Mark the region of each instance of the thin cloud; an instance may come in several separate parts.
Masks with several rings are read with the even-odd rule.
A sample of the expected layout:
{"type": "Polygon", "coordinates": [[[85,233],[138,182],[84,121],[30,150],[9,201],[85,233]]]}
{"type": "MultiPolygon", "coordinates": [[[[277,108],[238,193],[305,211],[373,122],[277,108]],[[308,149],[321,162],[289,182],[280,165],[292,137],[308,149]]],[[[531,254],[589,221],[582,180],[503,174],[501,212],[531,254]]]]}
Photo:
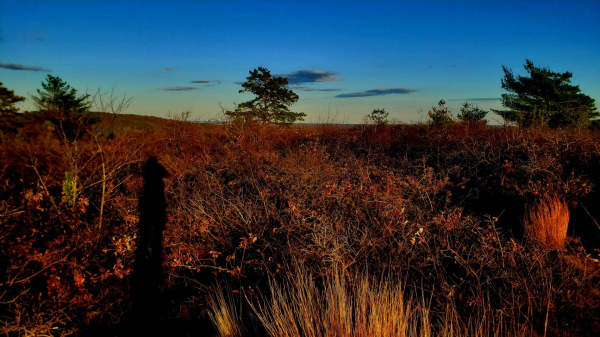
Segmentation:
{"type": "Polygon", "coordinates": [[[36,66],[29,66],[18,64],[10,63],[0,62],[0,68],[4,68],[14,70],[36,71],[51,72],[51,70],[36,66]]]}
{"type": "Polygon", "coordinates": [[[329,88],[315,88],[303,86],[297,86],[293,87],[290,87],[290,89],[304,91],[320,91],[324,92],[339,91],[343,89],[329,88]]]}
{"type": "Polygon", "coordinates": [[[500,98],[474,98],[470,99],[467,99],[467,101],[499,101],[502,99],[500,98]]]}
{"type": "Polygon", "coordinates": [[[191,81],[191,83],[200,84],[216,83],[220,83],[220,81],[208,80],[195,80],[191,81]]]}
{"type": "Polygon", "coordinates": [[[176,69],[176,67],[166,67],[165,70],[172,70],[176,69]]]}
{"type": "Polygon", "coordinates": [[[334,97],[341,98],[346,98],[363,97],[376,96],[392,94],[408,94],[416,91],[416,90],[405,88],[395,88],[385,89],[375,89],[359,92],[345,94],[341,94],[334,97]]]}
{"type": "Polygon", "coordinates": [[[280,74],[274,75],[280,77],[287,77],[289,84],[296,84],[318,82],[341,81],[343,79],[333,76],[336,73],[328,71],[312,70],[301,70],[286,74],[280,74]]]}
{"type": "Polygon", "coordinates": [[[160,88],[160,90],[171,91],[183,91],[196,90],[199,88],[193,87],[186,87],[176,86],[174,87],[160,88]]]}
{"type": "Polygon", "coordinates": [[[452,99],[448,101],[473,101],[486,102],[499,101],[502,99],[500,98],[473,98],[469,99],[452,99]]]}
{"type": "Polygon", "coordinates": [[[236,84],[237,84],[241,85],[246,82],[242,81],[237,81],[233,83],[236,84]]]}

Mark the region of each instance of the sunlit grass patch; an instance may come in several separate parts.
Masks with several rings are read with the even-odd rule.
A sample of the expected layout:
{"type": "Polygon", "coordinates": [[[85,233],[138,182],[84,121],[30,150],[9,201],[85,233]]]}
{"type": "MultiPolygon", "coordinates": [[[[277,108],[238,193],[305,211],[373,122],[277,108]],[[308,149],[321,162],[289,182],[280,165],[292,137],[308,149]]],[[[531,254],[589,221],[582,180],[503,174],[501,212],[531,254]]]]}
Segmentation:
{"type": "Polygon", "coordinates": [[[552,197],[540,201],[531,206],[528,210],[525,221],[525,231],[529,238],[551,249],[563,249],[566,238],[570,215],[569,209],[565,201],[556,197],[552,197]]]}

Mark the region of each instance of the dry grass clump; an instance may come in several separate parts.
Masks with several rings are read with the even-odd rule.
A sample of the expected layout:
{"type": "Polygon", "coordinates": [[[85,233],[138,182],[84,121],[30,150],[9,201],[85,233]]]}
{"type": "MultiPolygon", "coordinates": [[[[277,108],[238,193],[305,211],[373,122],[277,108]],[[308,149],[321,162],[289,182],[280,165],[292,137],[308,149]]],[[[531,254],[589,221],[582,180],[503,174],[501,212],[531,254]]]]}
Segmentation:
{"type": "Polygon", "coordinates": [[[529,208],[526,215],[525,224],[525,231],[529,238],[551,249],[563,250],[567,232],[570,215],[569,209],[565,201],[555,197],[539,201],[529,208]]]}
{"type": "Polygon", "coordinates": [[[218,336],[223,337],[238,337],[242,336],[242,326],[240,320],[239,311],[230,295],[231,291],[228,291],[226,295],[223,291],[217,291],[209,296],[209,310],[208,314],[210,319],[217,330],[218,336]]]}
{"type": "Polygon", "coordinates": [[[308,272],[297,270],[295,277],[282,286],[273,282],[269,285],[273,296],[269,299],[263,298],[261,302],[252,306],[261,324],[270,336],[305,336],[309,337],[344,336],[430,336],[429,326],[422,322],[428,322],[428,309],[415,310],[409,301],[404,301],[404,290],[400,283],[394,283],[387,280],[377,282],[365,276],[361,277],[353,286],[348,285],[338,271],[325,278],[323,288],[319,289],[308,272]]]}
{"type": "MultiPolygon", "coordinates": [[[[406,289],[400,282],[385,277],[378,281],[364,274],[351,283],[336,269],[332,275],[323,278],[320,286],[305,269],[296,269],[295,274],[282,284],[273,281],[269,283],[270,296],[263,296],[249,304],[257,321],[267,336],[288,337],[351,337],[442,336],[446,337],[457,336],[530,336],[534,333],[530,326],[506,323],[501,313],[495,313],[489,306],[481,311],[473,312],[466,320],[461,317],[453,304],[449,304],[443,313],[433,314],[427,300],[423,297],[419,300],[405,297],[406,289]]],[[[235,303],[224,300],[225,296],[221,293],[214,296],[219,300],[210,300],[211,318],[219,336],[241,336],[234,334],[243,330],[241,326],[242,322],[237,319],[235,303]],[[214,318],[216,312],[223,313],[218,320],[214,318]]]]}

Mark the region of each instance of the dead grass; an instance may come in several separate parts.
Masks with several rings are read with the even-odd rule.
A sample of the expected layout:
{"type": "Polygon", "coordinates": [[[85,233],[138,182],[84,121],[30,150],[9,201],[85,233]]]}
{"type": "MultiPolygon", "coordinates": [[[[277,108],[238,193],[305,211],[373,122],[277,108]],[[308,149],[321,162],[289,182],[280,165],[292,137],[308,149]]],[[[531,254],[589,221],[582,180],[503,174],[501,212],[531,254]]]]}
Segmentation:
{"type": "Polygon", "coordinates": [[[217,330],[218,336],[223,337],[239,337],[243,335],[242,331],[243,331],[240,321],[239,311],[230,295],[231,293],[230,288],[228,292],[217,291],[210,295],[209,300],[209,310],[208,314],[210,319],[217,330]]]}
{"type": "MultiPolygon", "coordinates": [[[[322,278],[323,283],[319,286],[306,270],[297,268],[293,276],[281,284],[271,280],[269,286],[270,296],[261,296],[258,301],[249,300],[249,305],[258,323],[268,336],[287,337],[390,337],[402,336],[407,337],[418,336],[422,337],[437,336],[449,337],[458,336],[486,337],[491,336],[535,336],[535,332],[529,326],[506,322],[501,313],[496,313],[488,306],[484,310],[475,312],[466,320],[462,319],[454,305],[449,305],[443,313],[433,313],[426,298],[405,298],[406,290],[399,281],[388,277],[377,280],[364,274],[350,284],[337,268],[332,275],[322,278]]],[[[236,336],[231,331],[238,333],[243,330],[241,321],[236,319],[235,302],[224,300],[225,296],[221,293],[214,296],[219,300],[211,300],[211,319],[220,336],[236,336]],[[214,313],[223,313],[216,320],[214,313]]]]}
{"type": "Polygon", "coordinates": [[[566,239],[570,215],[569,209],[565,201],[556,197],[552,197],[540,201],[531,206],[528,210],[525,221],[525,230],[529,238],[539,243],[548,248],[562,250],[566,239]]]}

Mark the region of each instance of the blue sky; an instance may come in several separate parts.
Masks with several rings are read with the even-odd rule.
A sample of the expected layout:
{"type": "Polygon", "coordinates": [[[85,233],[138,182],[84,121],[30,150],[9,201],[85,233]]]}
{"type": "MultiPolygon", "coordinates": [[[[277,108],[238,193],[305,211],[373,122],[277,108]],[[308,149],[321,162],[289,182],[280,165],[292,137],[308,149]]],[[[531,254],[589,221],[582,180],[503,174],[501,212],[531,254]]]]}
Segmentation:
{"type": "MultiPolygon", "coordinates": [[[[374,108],[385,108],[392,117],[407,122],[419,120],[418,109],[428,110],[443,97],[455,114],[466,99],[484,109],[500,108],[502,64],[523,75],[525,59],[555,71],[572,71],[572,83],[579,85],[583,92],[600,102],[600,1],[521,2],[399,1],[266,2],[236,1],[231,2],[91,1],[0,1],[0,82],[23,97],[34,94],[47,74],[59,76],[81,92],[110,91],[114,86],[116,94],[133,96],[135,100],[126,113],[161,116],[191,107],[194,114],[202,119],[219,112],[218,102],[229,108],[250,98],[250,94],[238,94],[239,82],[246,79],[248,71],[261,66],[294,80],[291,86],[301,99],[291,109],[307,113],[306,122],[316,121],[318,115],[329,109],[357,123],[374,108]]],[[[29,99],[20,105],[22,110],[34,109],[29,99]]],[[[499,118],[489,113],[491,121],[499,118]]]]}

